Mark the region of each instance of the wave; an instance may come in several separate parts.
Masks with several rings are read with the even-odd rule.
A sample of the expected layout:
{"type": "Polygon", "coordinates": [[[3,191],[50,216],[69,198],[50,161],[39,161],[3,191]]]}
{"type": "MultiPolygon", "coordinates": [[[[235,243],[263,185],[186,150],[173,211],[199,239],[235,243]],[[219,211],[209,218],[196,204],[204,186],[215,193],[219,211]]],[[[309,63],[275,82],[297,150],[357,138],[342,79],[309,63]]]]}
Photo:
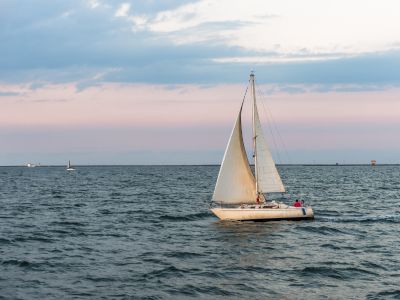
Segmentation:
{"type": "Polygon", "coordinates": [[[340,268],[321,267],[323,266],[319,267],[306,267],[304,268],[300,271],[303,276],[308,276],[312,277],[319,276],[323,276],[344,280],[356,277],[358,275],[370,275],[374,276],[378,275],[377,273],[363,269],[354,267],[340,268]]]}
{"type": "Polygon", "coordinates": [[[14,239],[17,242],[38,241],[36,242],[50,243],[54,242],[54,239],[50,237],[40,236],[32,235],[30,236],[19,236],[14,239]]]}
{"type": "Polygon", "coordinates": [[[164,256],[169,257],[186,258],[192,258],[197,257],[204,256],[204,254],[191,252],[181,251],[176,251],[172,252],[168,252],[164,254],[164,256]]]}
{"type": "Polygon", "coordinates": [[[6,238],[1,238],[0,236],[0,244],[8,244],[12,243],[12,241],[6,238]]]}
{"type": "Polygon", "coordinates": [[[352,223],[400,223],[400,214],[395,214],[393,215],[372,216],[352,217],[316,217],[315,220],[323,222],[352,223]]]}
{"type": "Polygon", "coordinates": [[[86,276],[85,279],[86,279],[93,282],[114,282],[119,280],[118,278],[112,277],[98,277],[90,276],[86,276]]]}
{"type": "Polygon", "coordinates": [[[87,225],[87,224],[83,222],[71,221],[56,221],[51,223],[53,224],[51,225],[58,225],[75,226],[82,226],[82,227],[87,225]]]}
{"type": "Polygon", "coordinates": [[[300,226],[297,228],[303,231],[315,233],[318,233],[326,235],[347,234],[346,233],[346,232],[336,228],[325,226],[317,226],[319,227],[311,226],[300,226]]]}
{"type": "Polygon", "coordinates": [[[32,269],[36,269],[41,267],[44,266],[48,267],[49,266],[53,266],[53,265],[46,261],[42,262],[32,262],[25,260],[14,259],[10,259],[8,260],[2,260],[0,264],[6,266],[6,265],[13,266],[17,266],[23,268],[32,269]]]}
{"type": "MultiPolygon", "coordinates": [[[[335,244],[331,244],[327,243],[326,244],[322,244],[321,247],[324,248],[328,248],[334,250],[338,250],[342,249],[342,247],[335,244]]],[[[355,249],[357,248],[352,248],[355,249]]]]}
{"type": "Polygon", "coordinates": [[[177,268],[173,266],[169,266],[162,269],[156,270],[153,271],[143,275],[144,279],[149,280],[147,279],[160,278],[166,278],[171,276],[174,277],[182,277],[184,273],[188,272],[187,271],[180,269],[177,268]]]}
{"type": "Polygon", "coordinates": [[[391,290],[383,291],[375,293],[371,293],[367,295],[366,299],[370,300],[391,299],[400,299],[400,290],[393,290],[393,289],[391,290]]]}
{"type": "Polygon", "coordinates": [[[387,271],[387,269],[384,265],[380,264],[376,264],[370,261],[365,261],[360,264],[368,268],[375,269],[381,269],[379,270],[387,271]]]}
{"type": "Polygon", "coordinates": [[[191,284],[187,284],[181,288],[172,290],[170,292],[174,294],[179,294],[183,295],[187,297],[193,297],[206,294],[206,295],[227,296],[233,296],[236,294],[235,293],[227,289],[221,287],[223,286],[200,286],[191,284]]]}
{"type": "Polygon", "coordinates": [[[118,198],[123,195],[122,193],[118,192],[112,192],[108,195],[113,198],[118,198]]]}
{"type": "Polygon", "coordinates": [[[201,213],[189,214],[180,216],[172,215],[164,215],[160,216],[160,219],[164,220],[175,221],[191,221],[205,219],[210,216],[211,216],[211,213],[207,212],[203,212],[201,213]]]}
{"type": "Polygon", "coordinates": [[[27,267],[32,266],[32,263],[28,262],[30,261],[14,259],[9,259],[11,260],[5,260],[0,263],[3,265],[14,265],[22,267],[27,267]]]}

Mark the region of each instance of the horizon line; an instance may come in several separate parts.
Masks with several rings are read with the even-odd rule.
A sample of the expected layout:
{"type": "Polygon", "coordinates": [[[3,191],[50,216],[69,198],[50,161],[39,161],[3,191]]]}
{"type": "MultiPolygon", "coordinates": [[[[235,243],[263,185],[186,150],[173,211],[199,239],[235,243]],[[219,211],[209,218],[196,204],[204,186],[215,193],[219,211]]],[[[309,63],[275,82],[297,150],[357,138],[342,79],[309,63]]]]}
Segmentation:
{"type": "MultiPolygon", "coordinates": [[[[375,166],[373,167],[382,166],[400,166],[400,163],[382,163],[374,165],[371,165],[371,163],[282,163],[280,164],[274,164],[277,166],[337,166],[375,166]]],[[[221,166],[221,164],[80,164],[82,165],[77,164],[73,164],[74,167],[114,167],[118,166],[122,167],[135,166],[221,166]]],[[[50,165],[36,165],[33,167],[29,167],[26,165],[0,165],[0,167],[20,167],[29,168],[52,167],[65,167],[65,164],[54,164],[50,165]]],[[[250,164],[250,166],[254,166],[254,164],[250,164]]]]}

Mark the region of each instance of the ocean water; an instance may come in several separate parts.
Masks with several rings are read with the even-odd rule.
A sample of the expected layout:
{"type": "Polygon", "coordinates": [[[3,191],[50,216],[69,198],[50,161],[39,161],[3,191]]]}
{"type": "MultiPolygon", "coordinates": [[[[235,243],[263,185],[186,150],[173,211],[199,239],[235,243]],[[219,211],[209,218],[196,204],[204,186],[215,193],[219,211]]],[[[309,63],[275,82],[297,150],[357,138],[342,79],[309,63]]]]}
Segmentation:
{"type": "MultiPolygon", "coordinates": [[[[0,167],[0,299],[297,299],[400,299],[400,166],[280,166],[279,170],[289,191],[312,205],[316,216],[314,221],[244,222],[220,222],[208,210],[218,170],[217,166],[96,166],[79,168],[74,172],[66,172],[64,167],[42,167],[36,168],[0,167]]],[[[291,204],[294,197],[285,200],[291,204]]]]}

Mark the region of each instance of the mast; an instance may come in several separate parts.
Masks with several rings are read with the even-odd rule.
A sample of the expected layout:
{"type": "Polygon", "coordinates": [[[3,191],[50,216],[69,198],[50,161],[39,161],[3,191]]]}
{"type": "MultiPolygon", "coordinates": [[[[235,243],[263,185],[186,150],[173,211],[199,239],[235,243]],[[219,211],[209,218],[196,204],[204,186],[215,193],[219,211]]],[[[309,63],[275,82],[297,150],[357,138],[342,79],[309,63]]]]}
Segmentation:
{"type": "Polygon", "coordinates": [[[255,121],[256,121],[256,115],[255,115],[257,111],[256,105],[255,84],[255,76],[253,70],[250,75],[251,87],[252,94],[253,98],[253,111],[252,115],[253,131],[253,152],[255,171],[255,180],[256,194],[256,198],[259,194],[258,187],[258,174],[257,153],[257,137],[255,121]]]}

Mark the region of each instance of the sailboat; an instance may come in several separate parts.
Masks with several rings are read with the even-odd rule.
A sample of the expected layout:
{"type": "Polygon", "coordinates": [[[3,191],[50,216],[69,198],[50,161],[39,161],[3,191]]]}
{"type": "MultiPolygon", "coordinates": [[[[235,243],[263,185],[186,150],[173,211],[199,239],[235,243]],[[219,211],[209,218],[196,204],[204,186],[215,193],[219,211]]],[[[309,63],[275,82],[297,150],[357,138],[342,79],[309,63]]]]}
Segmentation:
{"type": "Polygon", "coordinates": [[[272,201],[268,201],[266,193],[284,193],[285,189],[284,185],[278,172],[271,154],[266,140],[263,134],[258,112],[255,89],[255,76],[252,71],[250,78],[250,86],[253,102],[253,109],[252,123],[253,127],[254,175],[251,169],[243,141],[241,116],[245,97],[243,100],[230,137],[220,169],[212,199],[214,206],[211,210],[220,220],[250,221],[291,220],[312,219],[314,215],[312,207],[298,207],[290,206],[280,202],[272,201]]]}
{"type": "Polygon", "coordinates": [[[67,169],[65,170],[70,171],[74,171],[75,170],[71,165],[69,160],[68,162],[67,169]]]}

